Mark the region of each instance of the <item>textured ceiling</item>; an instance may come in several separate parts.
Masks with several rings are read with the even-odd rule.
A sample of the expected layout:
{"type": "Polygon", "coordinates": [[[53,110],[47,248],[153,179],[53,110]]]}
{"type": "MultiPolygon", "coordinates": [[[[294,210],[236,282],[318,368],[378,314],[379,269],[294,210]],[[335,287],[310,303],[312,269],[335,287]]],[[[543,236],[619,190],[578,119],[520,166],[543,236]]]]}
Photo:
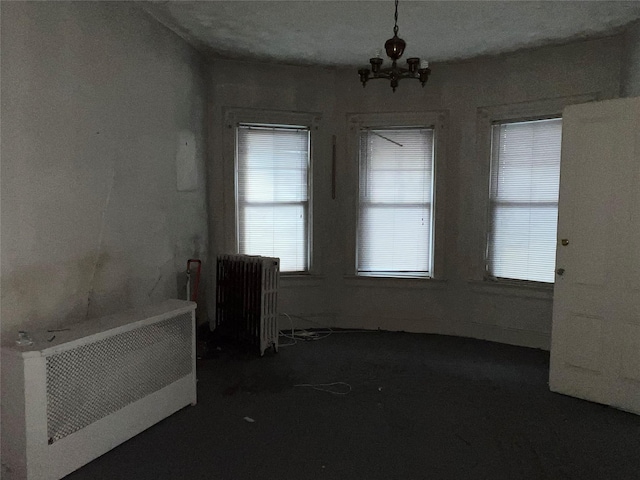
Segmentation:
{"type": "MultiPolygon", "coordinates": [[[[299,64],[352,66],[367,63],[393,34],[394,0],[372,1],[280,1],[276,0],[238,1],[177,1],[141,3],[150,14],[202,50],[219,57],[299,64]]],[[[640,1],[413,1],[401,0],[399,4],[399,36],[407,42],[406,56],[417,56],[430,61],[449,61],[543,45],[616,33],[624,26],[640,18],[640,1]]]]}

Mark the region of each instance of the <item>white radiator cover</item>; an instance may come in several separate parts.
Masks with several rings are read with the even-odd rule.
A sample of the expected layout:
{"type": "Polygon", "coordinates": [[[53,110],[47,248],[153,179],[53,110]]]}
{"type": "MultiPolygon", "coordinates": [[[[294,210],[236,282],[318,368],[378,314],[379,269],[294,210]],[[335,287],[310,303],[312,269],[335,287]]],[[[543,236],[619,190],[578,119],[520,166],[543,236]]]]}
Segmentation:
{"type": "Polygon", "coordinates": [[[196,403],[195,332],[195,303],[177,300],[169,300],[162,303],[99,319],[68,326],[66,331],[33,333],[34,345],[18,348],[14,339],[3,338],[1,366],[1,444],[2,478],[8,480],[52,480],[61,478],[187,405],[196,403]]]}

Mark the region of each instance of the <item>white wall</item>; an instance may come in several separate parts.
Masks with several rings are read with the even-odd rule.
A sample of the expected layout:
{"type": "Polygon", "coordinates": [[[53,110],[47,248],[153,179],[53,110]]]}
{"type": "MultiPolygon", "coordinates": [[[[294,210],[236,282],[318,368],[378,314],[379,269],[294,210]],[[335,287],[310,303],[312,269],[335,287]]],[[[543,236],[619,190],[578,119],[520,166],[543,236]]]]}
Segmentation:
{"type": "Polygon", "coordinates": [[[129,2],[2,2],[1,167],[1,299],[3,332],[12,335],[19,328],[49,327],[71,320],[84,319],[180,295],[187,257],[204,256],[208,245],[204,166],[204,115],[205,93],[200,58],[187,44],[129,2]],[[180,133],[193,134],[195,154],[177,166],[176,154],[180,133]],[[195,164],[200,171],[191,191],[177,191],[177,172],[183,173],[195,164]]]}
{"type": "Polygon", "coordinates": [[[309,279],[285,279],[280,303],[281,311],[306,316],[333,326],[415,331],[470,336],[517,344],[548,348],[551,328],[552,290],[492,285],[482,281],[485,219],[488,184],[485,159],[479,160],[476,149],[476,127],[479,108],[584,95],[599,98],[616,97],[620,87],[621,38],[613,37],[452,64],[434,65],[432,77],[423,90],[417,82],[402,81],[395,94],[384,81],[370,82],[365,89],[359,84],[356,69],[333,70],[252,64],[252,75],[243,74],[246,64],[222,61],[213,62],[210,78],[212,91],[209,114],[212,130],[210,206],[214,220],[211,250],[218,251],[234,249],[224,236],[233,228],[233,157],[222,155],[221,141],[230,131],[222,122],[222,112],[229,107],[316,111],[323,116],[314,162],[315,270],[309,279]],[[348,114],[432,110],[448,112],[448,141],[445,162],[438,167],[445,169],[444,182],[438,186],[444,189],[444,219],[436,233],[441,243],[437,252],[444,264],[438,281],[354,278],[354,262],[357,177],[357,158],[350,154],[346,121],[348,114]],[[330,199],[331,137],[335,134],[338,140],[337,199],[330,199]]]}
{"type": "Polygon", "coordinates": [[[628,28],[624,35],[624,43],[622,63],[621,96],[625,97],[640,96],[640,22],[637,22],[628,28]]]}

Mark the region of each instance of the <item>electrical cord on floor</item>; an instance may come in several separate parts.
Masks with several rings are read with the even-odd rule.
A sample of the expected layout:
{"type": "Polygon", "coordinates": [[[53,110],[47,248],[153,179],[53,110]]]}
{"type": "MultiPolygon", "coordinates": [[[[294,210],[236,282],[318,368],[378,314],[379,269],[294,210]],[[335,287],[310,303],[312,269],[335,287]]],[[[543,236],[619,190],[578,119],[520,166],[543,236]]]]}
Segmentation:
{"type": "Polygon", "coordinates": [[[278,346],[291,346],[296,344],[300,341],[314,341],[324,339],[333,333],[332,328],[321,326],[327,329],[326,331],[316,332],[302,329],[296,331],[293,326],[293,321],[292,317],[300,318],[302,320],[319,325],[318,323],[304,317],[294,315],[290,315],[286,313],[281,313],[281,315],[285,316],[289,319],[291,326],[291,333],[285,333],[285,331],[280,331],[278,335],[293,341],[285,344],[281,344],[278,346]]]}
{"type": "Polygon", "coordinates": [[[279,336],[294,340],[292,342],[284,344],[279,343],[278,347],[283,347],[292,346],[298,343],[294,335],[293,321],[290,315],[284,313],[279,314],[285,316],[290,320],[291,326],[291,335],[286,335],[283,330],[279,331],[279,336]]]}
{"type": "Polygon", "coordinates": [[[309,336],[309,333],[312,337],[311,340],[319,340],[325,338],[334,333],[334,330],[311,319],[302,316],[292,315],[295,317],[318,326],[325,329],[324,331],[316,331],[312,332],[304,331],[307,332],[304,336],[309,336]]]}
{"type": "Polygon", "coordinates": [[[379,330],[344,329],[336,330],[321,324],[309,318],[297,315],[292,315],[282,312],[280,315],[287,317],[291,323],[290,333],[286,332],[283,330],[279,331],[279,336],[292,340],[292,342],[285,344],[280,344],[280,346],[291,346],[297,344],[298,340],[303,341],[308,341],[319,340],[335,334],[358,333],[387,333],[387,332],[379,330]],[[292,317],[298,318],[306,322],[314,324],[320,327],[322,329],[312,331],[301,329],[296,331],[293,326],[293,322],[292,317]]]}

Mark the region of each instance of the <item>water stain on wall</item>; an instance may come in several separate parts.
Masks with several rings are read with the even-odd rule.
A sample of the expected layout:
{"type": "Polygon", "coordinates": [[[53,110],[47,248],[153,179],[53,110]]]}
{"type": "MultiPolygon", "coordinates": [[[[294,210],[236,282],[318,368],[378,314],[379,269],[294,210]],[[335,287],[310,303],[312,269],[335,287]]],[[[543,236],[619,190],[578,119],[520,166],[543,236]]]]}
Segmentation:
{"type": "Polygon", "coordinates": [[[4,314],[2,328],[4,332],[20,329],[57,327],[69,323],[109,313],[105,305],[116,305],[116,308],[123,309],[130,303],[128,296],[128,282],[125,269],[117,265],[122,263],[122,258],[114,257],[110,252],[102,252],[97,256],[91,253],[67,262],[56,264],[45,264],[25,266],[2,276],[0,283],[0,297],[4,312],[11,312],[10,316],[4,314]],[[96,305],[95,296],[100,300],[96,305]],[[109,301],[105,301],[105,297],[109,297],[109,301]]]}

